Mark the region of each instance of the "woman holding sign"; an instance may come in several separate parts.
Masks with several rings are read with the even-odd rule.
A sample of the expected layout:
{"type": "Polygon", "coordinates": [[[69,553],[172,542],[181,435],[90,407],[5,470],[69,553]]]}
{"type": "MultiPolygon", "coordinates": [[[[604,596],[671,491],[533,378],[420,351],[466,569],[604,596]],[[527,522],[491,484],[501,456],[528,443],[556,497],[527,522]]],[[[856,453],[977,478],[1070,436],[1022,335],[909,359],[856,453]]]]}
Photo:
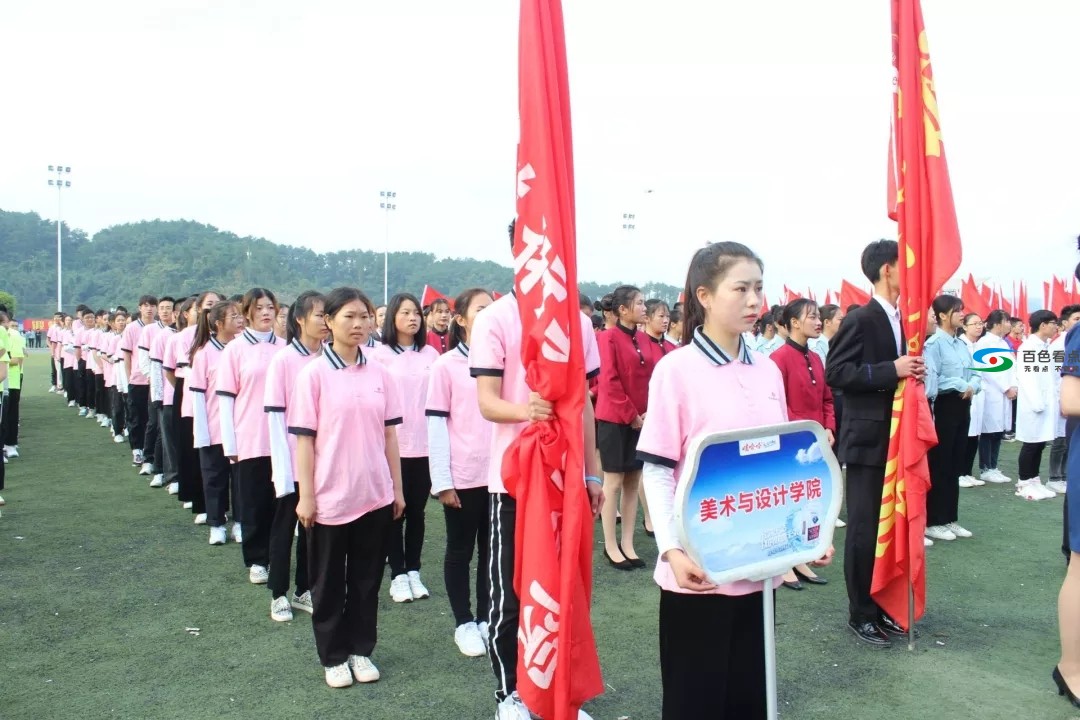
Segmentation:
{"type": "Polygon", "coordinates": [[[657,365],[650,381],[648,410],[638,443],[638,457],[644,461],[644,481],[660,555],[654,577],[661,589],[659,631],[664,720],[688,720],[702,717],[753,720],[767,716],[766,678],[761,584],[745,581],[715,586],[682,548],[674,519],[674,503],[678,474],[687,459],[692,439],[702,434],[781,423],[788,420],[783,378],[775,363],[747,347],[741,334],[752,328],[761,311],[763,262],[748,248],[738,243],[720,242],[698,250],[690,264],[685,291],[685,333],[682,347],[666,355],[657,365]]]}

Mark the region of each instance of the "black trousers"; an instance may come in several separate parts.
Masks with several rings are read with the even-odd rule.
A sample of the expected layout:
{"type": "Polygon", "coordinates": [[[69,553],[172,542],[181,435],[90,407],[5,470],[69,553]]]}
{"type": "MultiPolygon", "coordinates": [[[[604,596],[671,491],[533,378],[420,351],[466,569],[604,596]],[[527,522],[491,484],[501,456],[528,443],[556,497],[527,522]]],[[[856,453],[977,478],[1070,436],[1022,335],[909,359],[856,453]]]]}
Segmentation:
{"type": "Polygon", "coordinates": [[[154,474],[161,472],[161,460],[160,455],[155,455],[159,447],[160,433],[160,419],[156,404],[149,399],[149,386],[147,386],[146,398],[147,402],[145,434],[142,447],[144,462],[152,464],[154,474]]]}
{"type": "Polygon", "coordinates": [[[740,596],[689,594],[661,591],[659,614],[660,665],[663,690],[663,720],[754,720],[766,717],[764,624],[761,592],[740,596]]]}
{"type": "Polygon", "coordinates": [[[111,405],[109,401],[108,394],[105,384],[105,378],[103,374],[94,375],[96,397],[95,406],[97,413],[104,415],[109,415],[111,411],[111,405]]]}
{"type": "Polygon", "coordinates": [[[1029,480],[1038,477],[1040,473],[1041,459],[1047,443],[1043,442],[1032,443],[1024,442],[1021,447],[1018,458],[1019,474],[1019,480],[1029,480]]]}
{"type": "Polygon", "coordinates": [[[51,381],[52,387],[57,387],[58,385],[57,362],[54,357],[53,359],[50,354],[51,359],[50,360],[51,381]]]}
{"type": "Polygon", "coordinates": [[[964,458],[961,467],[961,475],[965,475],[975,477],[974,470],[974,465],[975,459],[978,454],[980,440],[980,436],[968,436],[966,441],[964,458]]]}
{"type": "MultiPolygon", "coordinates": [[[[4,463],[0,459],[0,492],[4,489],[5,476],[6,472],[4,463]]],[[[0,424],[2,424],[4,415],[6,411],[5,405],[6,405],[3,394],[0,392],[0,424]]]]}
{"type": "Polygon", "coordinates": [[[394,512],[391,505],[372,511],[349,523],[337,526],[316,524],[309,530],[309,562],[313,608],[312,624],[319,658],[324,667],[339,665],[347,661],[350,655],[371,656],[376,645],[378,602],[385,561],[385,537],[394,512]]]}
{"type": "Polygon", "coordinates": [[[70,402],[75,401],[78,405],[78,396],[77,389],[78,385],[76,379],[76,369],[71,367],[64,367],[62,370],[62,379],[63,387],[67,400],[70,402]]]}
{"type": "Polygon", "coordinates": [[[207,525],[211,527],[223,527],[226,522],[226,514],[230,508],[230,494],[233,500],[233,519],[237,519],[238,494],[235,468],[224,455],[222,444],[199,448],[199,460],[203,481],[205,505],[207,516],[207,525]]]}
{"type": "Polygon", "coordinates": [[[160,440],[162,452],[158,464],[163,475],[166,486],[174,482],[178,484],[180,475],[179,466],[180,405],[175,404],[166,406],[162,405],[158,411],[160,420],[160,440]]]}
{"type": "Polygon", "coordinates": [[[1001,444],[1003,440],[1004,432],[997,432],[993,433],[982,433],[979,437],[979,457],[980,471],[987,470],[997,469],[1001,444]]]}
{"type": "Polygon", "coordinates": [[[849,619],[855,622],[877,622],[880,610],[870,595],[876,549],[881,501],[884,478],[884,467],[853,464],[849,463],[846,470],[845,493],[848,514],[845,541],[844,571],[849,601],[849,619]]]}
{"type": "Polygon", "coordinates": [[[402,485],[405,502],[405,511],[402,517],[395,521],[387,534],[388,540],[387,554],[392,578],[410,571],[419,571],[421,567],[421,556],[425,533],[425,512],[431,488],[430,471],[427,457],[419,458],[401,458],[402,485]]]}
{"type": "Polygon", "coordinates": [[[129,444],[132,450],[143,450],[149,421],[149,385],[143,385],[129,384],[129,390],[127,396],[129,439],[129,444]]]}
{"type": "Polygon", "coordinates": [[[79,360],[76,365],[74,374],[75,392],[75,399],[77,404],[80,408],[88,406],[87,405],[85,378],[86,372],[84,361],[79,360]]]}
{"type": "Polygon", "coordinates": [[[4,402],[5,405],[3,418],[1,423],[2,427],[2,444],[6,446],[14,446],[18,445],[18,438],[20,415],[20,411],[21,389],[10,389],[7,398],[4,402]]]}
{"type": "Polygon", "coordinates": [[[83,376],[85,405],[88,409],[88,414],[94,415],[97,411],[97,389],[96,376],[90,369],[86,369],[83,376]]]}
{"type": "Polygon", "coordinates": [[[193,502],[192,514],[199,514],[207,512],[198,450],[194,448],[194,420],[190,417],[181,417],[179,421],[178,455],[179,463],[179,493],[178,497],[181,502],[193,502]]]}
{"type": "Polygon", "coordinates": [[[1051,481],[1066,481],[1066,469],[1068,449],[1068,437],[1059,437],[1054,439],[1051,445],[1050,460],[1050,471],[1049,473],[1051,481]]]}
{"type": "Polygon", "coordinates": [[[835,454],[840,436],[840,429],[842,424],[843,414],[843,392],[833,389],[833,396],[834,410],[836,429],[834,436],[834,440],[833,449],[835,454]]]}
{"type": "Polygon", "coordinates": [[[456,491],[462,507],[458,508],[444,507],[447,541],[444,563],[444,580],[456,627],[462,624],[486,619],[489,611],[488,571],[489,491],[484,486],[456,491]],[[475,584],[476,600],[476,611],[474,616],[470,599],[470,567],[474,551],[477,550],[477,571],[475,584]]]}
{"type": "Polygon", "coordinates": [[[110,389],[112,413],[111,412],[113,434],[121,437],[126,426],[126,396],[114,387],[110,389]]]}
{"type": "Polygon", "coordinates": [[[295,592],[298,596],[310,589],[308,567],[308,553],[307,530],[297,523],[296,509],[298,502],[298,493],[294,492],[275,500],[274,515],[270,535],[270,558],[268,587],[274,599],[287,595],[289,580],[294,533],[298,535],[296,546],[295,592]]]}
{"type": "Polygon", "coordinates": [[[267,456],[239,461],[236,465],[237,484],[241,502],[241,512],[238,516],[242,525],[242,552],[245,566],[259,565],[267,568],[270,563],[270,538],[274,515],[275,494],[272,479],[271,459],[267,456]]]}
{"type": "Polygon", "coordinates": [[[518,650],[519,599],[514,589],[515,555],[516,500],[505,492],[490,495],[489,510],[489,530],[490,544],[488,570],[491,604],[489,611],[489,656],[496,681],[496,701],[501,702],[516,690],[518,650]]]}
{"type": "Polygon", "coordinates": [[[928,452],[928,460],[931,482],[931,487],[927,495],[927,526],[939,526],[958,521],[959,481],[967,450],[967,434],[970,418],[970,399],[963,399],[959,393],[938,394],[933,406],[935,425],[939,443],[928,452]]]}

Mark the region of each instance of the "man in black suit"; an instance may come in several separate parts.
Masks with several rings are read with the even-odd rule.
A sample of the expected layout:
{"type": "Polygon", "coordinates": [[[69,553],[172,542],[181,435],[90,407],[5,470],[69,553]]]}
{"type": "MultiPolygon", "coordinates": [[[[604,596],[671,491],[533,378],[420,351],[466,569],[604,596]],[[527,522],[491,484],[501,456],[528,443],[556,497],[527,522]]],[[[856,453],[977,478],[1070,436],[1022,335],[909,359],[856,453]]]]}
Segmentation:
{"type": "Polygon", "coordinates": [[[905,344],[897,302],[899,296],[898,243],[890,240],[879,240],[868,245],[862,253],[861,264],[864,273],[874,286],[874,295],[869,303],[847,314],[830,345],[826,376],[828,385],[844,394],[844,419],[838,442],[840,462],[846,463],[847,522],[844,566],[849,602],[849,627],[863,642],[880,647],[890,647],[889,635],[904,635],[903,629],[881,611],[870,596],[883,485],[889,440],[892,401],[899,379],[909,377],[921,379],[924,373],[923,359],[903,354],[905,344]]]}

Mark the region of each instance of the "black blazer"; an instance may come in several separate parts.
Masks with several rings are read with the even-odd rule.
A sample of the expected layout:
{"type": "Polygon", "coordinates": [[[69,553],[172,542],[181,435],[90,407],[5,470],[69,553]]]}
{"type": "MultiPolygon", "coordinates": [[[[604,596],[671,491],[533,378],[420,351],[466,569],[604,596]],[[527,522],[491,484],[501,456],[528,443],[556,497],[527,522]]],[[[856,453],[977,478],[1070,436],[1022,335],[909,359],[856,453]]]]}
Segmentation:
{"type": "MultiPolygon", "coordinates": [[[[830,344],[828,355],[826,377],[829,387],[844,393],[843,419],[838,440],[838,454],[841,462],[877,466],[885,466],[888,449],[892,403],[898,380],[894,362],[897,358],[896,343],[888,315],[877,300],[872,299],[868,304],[857,309],[845,317],[830,344]]],[[[901,335],[901,347],[906,343],[901,335]]]]}

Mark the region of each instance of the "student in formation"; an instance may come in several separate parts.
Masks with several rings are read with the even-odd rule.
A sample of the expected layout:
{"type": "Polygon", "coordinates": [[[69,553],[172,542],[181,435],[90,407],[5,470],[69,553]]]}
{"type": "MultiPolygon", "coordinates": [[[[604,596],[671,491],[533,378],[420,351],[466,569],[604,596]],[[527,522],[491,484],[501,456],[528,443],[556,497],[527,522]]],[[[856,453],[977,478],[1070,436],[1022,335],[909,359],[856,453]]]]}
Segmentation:
{"type": "MultiPolygon", "coordinates": [[[[519,599],[514,591],[516,500],[506,492],[501,475],[503,455],[528,423],[553,419],[553,404],[530,390],[525,380],[525,369],[521,361],[521,321],[516,293],[512,292],[501,297],[476,318],[470,337],[470,374],[477,379],[477,401],[484,418],[494,423],[488,473],[490,545],[489,550],[488,583],[490,590],[489,628],[489,655],[497,686],[495,695],[498,720],[530,720],[529,711],[517,695],[519,599]]],[[[596,450],[594,413],[591,403],[585,402],[583,413],[585,478],[576,480],[585,482],[594,520],[603,507],[603,495],[596,450]]],[[[584,353],[586,382],[601,372],[597,336],[583,316],[578,314],[584,353]]],[[[515,223],[510,223],[509,231],[511,250],[514,242],[515,223]]],[[[578,720],[588,720],[588,714],[580,710],[578,720]]]]}
{"type": "Polygon", "coordinates": [[[286,303],[281,303],[278,308],[274,323],[274,334],[280,339],[287,342],[287,334],[288,316],[290,305],[286,303]]]}
{"type": "Polygon", "coordinates": [[[386,555],[385,541],[390,524],[406,510],[395,428],[403,421],[400,396],[391,373],[378,363],[369,363],[363,352],[375,307],[355,288],[338,288],[325,295],[324,313],[333,341],[324,348],[322,356],[308,363],[298,376],[286,415],[289,432],[296,436],[295,477],[299,496],[295,514],[308,533],[313,631],[327,686],[338,688],[378,680],[381,674],[371,660],[377,639],[378,602],[386,555]]]}
{"type": "Polygon", "coordinates": [[[95,361],[102,370],[102,378],[103,388],[101,397],[99,401],[100,417],[99,423],[101,427],[109,429],[112,437],[113,421],[112,404],[115,387],[115,370],[110,351],[112,344],[115,313],[107,313],[104,319],[104,327],[95,352],[95,361]]]}
{"type": "Polygon", "coordinates": [[[1022,443],[1018,460],[1019,475],[1015,495],[1030,500],[1050,499],[1057,495],[1040,480],[1040,468],[1043,453],[1047,444],[1053,441],[1056,427],[1057,409],[1050,341],[1057,334],[1059,326],[1057,317],[1049,310],[1037,310],[1030,317],[1030,335],[1021,343],[1017,356],[1018,393],[1016,419],[1016,439],[1022,443]]]}
{"type": "MultiPolygon", "coordinates": [[[[1012,406],[1017,394],[1015,366],[1002,372],[982,373],[983,403],[978,452],[980,472],[979,479],[985,482],[1001,484],[1014,482],[998,469],[1000,449],[1005,433],[1012,430],[1012,406]]],[[[975,352],[988,349],[1000,351],[1002,355],[1011,354],[1012,350],[1004,338],[1010,328],[1007,314],[1002,310],[993,310],[984,321],[985,332],[975,345],[975,352]]]]}
{"type": "Polygon", "coordinates": [[[706,706],[709,718],[749,720],[766,717],[764,640],[760,583],[738,582],[717,587],[681,548],[674,520],[674,498],[679,471],[686,461],[691,440],[700,434],[785,422],[787,417],[783,379],[775,364],[747,347],[742,334],[753,326],[761,306],[762,263],[750,249],[737,243],[720,242],[697,251],[690,264],[685,291],[686,335],[683,347],[667,356],[658,364],[649,387],[649,409],[638,445],[638,455],[644,462],[644,481],[654,520],[659,557],[654,578],[661,589],[659,613],[660,667],[663,689],[663,720],[689,720],[701,717],[706,706]]]}
{"type": "Polygon", "coordinates": [[[4,458],[18,458],[18,434],[20,418],[21,386],[23,377],[23,365],[25,358],[25,339],[19,329],[17,320],[11,316],[5,325],[0,325],[0,333],[7,335],[8,362],[7,395],[1,415],[0,430],[4,458]]]}
{"type": "Polygon", "coordinates": [[[219,399],[217,395],[219,367],[223,350],[243,329],[243,316],[240,305],[232,301],[223,301],[201,312],[190,352],[191,368],[186,382],[192,394],[193,446],[198,449],[209,532],[209,545],[224,545],[226,541],[226,515],[232,497],[233,533],[234,541],[239,543],[242,539],[235,471],[225,454],[222,442],[219,399]]]}
{"type": "MultiPolygon", "coordinates": [[[[681,343],[681,309],[677,311],[671,311],[665,301],[658,299],[651,299],[646,302],[646,321],[644,332],[652,342],[649,346],[654,358],[654,364],[667,354],[678,347],[678,343],[670,337],[671,326],[673,317],[678,319],[679,323],[677,332],[681,343]]],[[[643,527],[648,538],[654,537],[653,525],[644,486],[638,481],[638,499],[641,505],[643,513],[643,527]]]]}
{"type": "Polygon", "coordinates": [[[146,461],[143,451],[148,420],[149,396],[149,380],[143,372],[139,357],[139,350],[138,346],[143,330],[152,323],[157,302],[157,297],[150,295],[142,295],[139,301],[139,316],[126,325],[120,346],[124,357],[125,373],[128,379],[128,438],[132,453],[132,464],[140,468],[140,474],[149,475],[152,468],[146,461]]]}
{"type": "Polygon", "coordinates": [[[154,487],[165,486],[170,495],[179,495],[179,431],[180,398],[175,394],[175,362],[166,357],[175,337],[185,329],[190,318],[197,313],[194,297],[186,297],[179,301],[173,316],[175,326],[167,325],[165,329],[155,334],[150,350],[151,366],[151,400],[160,404],[158,413],[161,456],[159,462],[162,477],[155,476],[150,485],[154,487]],[[166,376],[173,373],[173,382],[166,376]],[[167,360],[172,370],[167,372],[167,360]],[[161,480],[161,485],[154,484],[161,480]]]}
{"type": "Polygon", "coordinates": [[[62,385],[69,407],[77,407],[78,396],[76,372],[77,367],[75,329],[73,316],[65,314],[64,319],[64,327],[59,334],[61,349],[61,371],[62,385]]]}
{"type": "Polygon", "coordinates": [[[1065,494],[1067,490],[1066,473],[1068,446],[1068,439],[1066,431],[1066,418],[1060,411],[1061,381],[1061,373],[1055,371],[1062,362],[1053,358],[1065,358],[1065,339],[1071,328],[1080,321],[1080,305],[1067,305],[1062,308],[1059,318],[1060,326],[1058,335],[1051,341],[1050,348],[1053,375],[1055,380],[1055,436],[1051,444],[1050,459],[1050,480],[1047,484],[1048,488],[1058,494],[1065,494]]]}
{"type": "Polygon", "coordinates": [[[120,347],[128,319],[127,314],[122,311],[118,310],[110,316],[112,332],[107,353],[107,361],[111,364],[113,380],[113,391],[111,399],[112,417],[112,430],[114,437],[114,443],[121,444],[125,442],[127,429],[126,420],[126,409],[128,386],[128,381],[123,360],[123,352],[120,347]]]}
{"type": "Polygon", "coordinates": [[[838,330],[844,316],[842,309],[836,304],[827,304],[819,308],[819,314],[822,325],[821,334],[811,345],[811,349],[818,353],[824,364],[826,361],[830,342],[838,330]]]}
{"type": "Polygon", "coordinates": [[[312,609],[308,565],[307,529],[297,526],[296,508],[298,499],[293,471],[296,437],[288,433],[286,420],[298,376],[307,365],[321,358],[324,342],[330,334],[325,321],[325,297],[311,290],[301,293],[288,309],[286,325],[287,347],[272,358],[268,367],[264,396],[264,410],[267,416],[275,497],[274,514],[270,537],[270,560],[268,586],[271,594],[270,617],[279,622],[293,620],[293,609],[311,613],[312,609]],[[294,531],[297,539],[296,548],[295,591],[290,599],[288,594],[294,531]]]}
{"type": "Polygon", "coordinates": [[[161,439],[160,424],[160,401],[155,388],[155,375],[150,353],[154,338],[158,332],[167,332],[174,322],[173,311],[176,300],[170,296],[159,297],[156,307],[157,320],[146,325],[142,330],[139,339],[136,359],[143,374],[147,380],[148,398],[147,421],[143,448],[144,464],[139,474],[152,476],[152,486],[160,487],[163,483],[161,439]]]}
{"type": "Polygon", "coordinates": [[[63,313],[58,311],[53,314],[52,320],[46,334],[46,343],[49,350],[51,359],[50,368],[51,385],[49,389],[49,393],[56,393],[61,391],[62,376],[61,345],[59,336],[63,329],[63,313]]]}
{"type": "Polygon", "coordinates": [[[672,309],[669,319],[669,324],[666,336],[667,340],[676,346],[682,345],[682,339],[684,334],[683,315],[683,310],[679,308],[677,309],[672,309]]]}
{"type": "Polygon", "coordinates": [[[370,345],[372,336],[377,343],[381,343],[382,335],[382,329],[385,318],[386,310],[386,305],[384,304],[377,307],[373,320],[375,330],[369,337],[369,347],[370,345]]]}
{"type": "Polygon", "coordinates": [[[758,346],[756,350],[767,356],[771,355],[772,353],[783,345],[784,339],[779,333],[777,329],[779,318],[768,311],[761,319],[762,334],[758,339],[758,346]]]}
{"type": "MultiPolygon", "coordinates": [[[[10,357],[7,346],[8,340],[5,332],[0,335],[0,418],[2,418],[4,413],[5,395],[2,391],[8,380],[10,361],[10,357]]],[[[5,456],[0,463],[0,491],[4,490],[7,459],[5,456]]],[[[0,308],[0,322],[7,321],[7,314],[6,309],[0,308]]],[[[0,497],[0,507],[5,504],[4,498],[0,497]]]]}
{"type": "Polygon", "coordinates": [[[431,491],[443,505],[447,537],[444,561],[444,580],[455,626],[454,641],[465,656],[478,657],[486,654],[487,621],[489,598],[487,580],[488,550],[488,501],[487,482],[492,426],[479,412],[476,384],[469,371],[470,334],[478,314],[494,301],[481,287],[463,291],[455,301],[456,314],[450,326],[450,350],[432,365],[426,402],[431,480],[431,491]],[[475,551],[477,558],[477,572],[474,584],[470,579],[470,565],[475,551]],[[470,597],[472,584],[476,594],[475,614],[470,597]]]}
{"type": "Polygon", "coordinates": [[[371,359],[384,365],[394,379],[403,411],[403,423],[396,428],[400,457],[402,484],[406,505],[404,515],[394,521],[388,540],[388,559],[392,578],[390,594],[394,602],[406,602],[431,597],[420,576],[421,558],[425,532],[425,511],[431,484],[428,456],[426,419],[424,410],[431,367],[439,356],[439,352],[427,344],[428,335],[418,299],[408,294],[397,294],[390,299],[384,323],[382,345],[371,351],[371,359]]]}
{"type": "Polygon", "coordinates": [[[428,321],[429,329],[427,333],[427,345],[432,347],[441,354],[445,354],[449,348],[449,327],[451,316],[451,311],[449,301],[443,298],[439,298],[432,303],[428,315],[428,321]]]}
{"type": "Polygon", "coordinates": [[[217,373],[218,410],[223,450],[226,457],[236,464],[237,487],[240,495],[243,558],[251,584],[267,584],[271,528],[273,523],[275,494],[273,485],[268,426],[264,410],[266,374],[271,360],[284,347],[284,342],[274,334],[273,328],[278,309],[275,295],[266,288],[253,288],[245,294],[242,306],[246,326],[240,336],[223,349],[217,373]]]}
{"type": "MultiPolygon", "coordinates": [[[[974,464],[977,456],[982,426],[986,393],[984,392],[985,382],[981,377],[980,392],[974,395],[971,401],[970,416],[966,444],[960,468],[961,473],[958,483],[960,488],[969,488],[986,485],[986,482],[974,475],[974,464]]],[[[977,344],[984,332],[985,325],[981,317],[976,313],[964,313],[959,338],[964,342],[970,357],[976,350],[977,344]]],[[[970,366],[974,366],[974,359],[969,358],[970,366]]]]}
{"type": "Polygon", "coordinates": [[[79,416],[91,419],[96,419],[96,383],[95,376],[97,368],[93,358],[93,351],[97,326],[95,312],[88,307],[84,312],[82,318],[82,331],[80,343],[80,359],[82,372],[83,392],[84,402],[82,408],[85,412],[80,411],[79,416]]]}

